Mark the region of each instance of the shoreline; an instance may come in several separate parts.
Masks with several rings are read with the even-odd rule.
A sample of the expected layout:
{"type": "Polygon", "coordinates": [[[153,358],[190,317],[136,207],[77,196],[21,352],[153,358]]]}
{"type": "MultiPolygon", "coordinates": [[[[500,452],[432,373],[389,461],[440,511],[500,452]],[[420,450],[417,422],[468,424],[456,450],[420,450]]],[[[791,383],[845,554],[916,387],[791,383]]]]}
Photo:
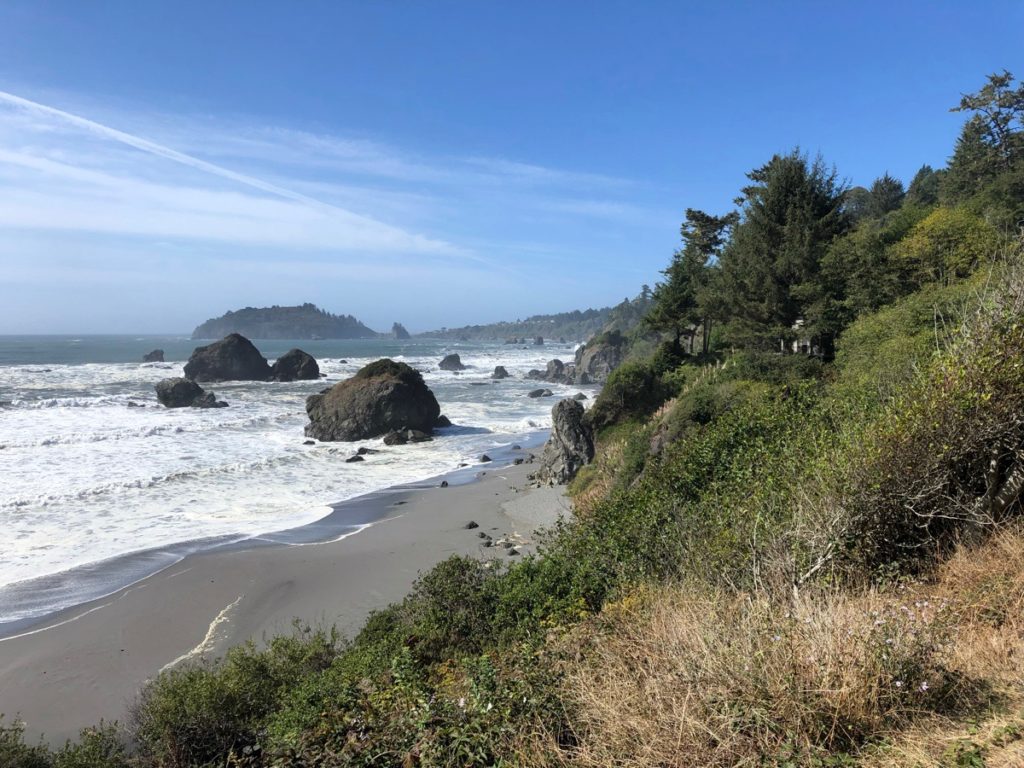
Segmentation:
{"type": "Polygon", "coordinates": [[[404,597],[418,574],[454,553],[513,561],[506,548],[482,546],[481,533],[513,542],[523,555],[536,550],[532,533],[570,512],[562,487],[524,490],[533,464],[511,464],[518,451],[475,465],[420,483],[386,489],[336,505],[334,511],[317,523],[185,555],[178,561],[105,596],[62,610],[0,640],[0,712],[25,720],[28,737],[58,744],[101,719],[122,721],[141,686],[159,672],[189,659],[217,657],[232,645],[290,632],[294,620],[333,626],[350,636],[372,611],[404,597]],[[338,530],[343,521],[353,530],[330,540],[317,539],[325,532],[338,530]],[[478,530],[465,529],[470,519],[478,524],[478,530]]]}
{"type": "Polygon", "coordinates": [[[540,430],[526,434],[518,443],[519,451],[507,446],[491,449],[493,463],[480,463],[454,469],[416,481],[386,487],[327,505],[331,511],[318,520],[288,528],[256,534],[231,534],[183,541],[131,552],[51,574],[0,586],[0,605],[11,614],[29,614],[13,619],[0,621],[0,641],[27,633],[69,612],[111,596],[164,571],[193,556],[205,553],[240,550],[269,546],[293,546],[328,543],[358,533],[387,516],[391,506],[404,504],[402,495],[438,486],[443,480],[454,486],[472,482],[489,467],[509,464],[516,458],[527,458],[532,450],[541,448],[550,430],[540,430]]]}

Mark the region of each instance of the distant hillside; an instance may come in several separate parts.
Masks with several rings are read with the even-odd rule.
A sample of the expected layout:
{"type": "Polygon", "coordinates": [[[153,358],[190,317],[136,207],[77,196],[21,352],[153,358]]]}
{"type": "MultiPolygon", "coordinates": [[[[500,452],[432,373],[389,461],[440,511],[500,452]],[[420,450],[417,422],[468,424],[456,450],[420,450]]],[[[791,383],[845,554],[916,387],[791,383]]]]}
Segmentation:
{"type": "Polygon", "coordinates": [[[582,310],[545,315],[534,315],[523,320],[441,329],[416,335],[432,338],[478,340],[503,340],[513,338],[532,338],[540,336],[546,339],[564,338],[568,341],[585,341],[600,332],[613,327],[624,332],[637,324],[649,305],[649,295],[645,293],[632,300],[627,299],[614,307],[582,310]]]}
{"type": "Polygon", "coordinates": [[[219,338],[236,332],[252,339],[309,339],[313,338],[336,339],[373,338],[380,335],[350,315],[334,315],[309,303],[298,306],[275,306],[264,308],[247,307],[242,309],[228,312],[221,317],[208,320],[197,327],[192,334],[192,339],[204,339],[219,338]]]}

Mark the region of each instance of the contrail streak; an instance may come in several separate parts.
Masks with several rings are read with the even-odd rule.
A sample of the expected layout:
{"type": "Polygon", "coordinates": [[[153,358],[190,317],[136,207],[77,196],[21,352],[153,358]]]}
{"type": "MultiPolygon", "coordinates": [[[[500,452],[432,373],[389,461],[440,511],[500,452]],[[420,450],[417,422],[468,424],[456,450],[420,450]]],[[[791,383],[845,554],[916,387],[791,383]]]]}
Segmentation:
{"type": "Polygon", "coordinates": [[[95,134],[160,157],[285,198],[315,206],[339,211],[352,216],[348,211],[299,193],[248,175],[242,174],[143,138],[59,109],[26,99],[4,91],[0,91],[0,101],[27,111],[54,117],[95,134]]]}

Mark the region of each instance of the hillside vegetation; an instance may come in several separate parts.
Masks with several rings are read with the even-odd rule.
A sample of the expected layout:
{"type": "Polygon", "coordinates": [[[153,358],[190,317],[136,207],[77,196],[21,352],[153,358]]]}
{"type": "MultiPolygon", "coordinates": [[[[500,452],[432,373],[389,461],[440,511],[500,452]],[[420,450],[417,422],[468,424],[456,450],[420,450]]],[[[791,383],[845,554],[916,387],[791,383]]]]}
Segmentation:
{"type": "Polygon", "coordinates": [[[381,336],[350,315],[334,315],[309,303],[297,306],[276,306],[261,308],[247,307],[239,310],[229,311],[220,317],[208,320],[198,326],[193,332],[192,339],[217,339],[235,332],[252,339],[308,339],[312,338],[335,339],[373,338],[381,336]]]}
{"type": "Polygon", "coordinates": [[[143,691],[128,725],[94,728],[59,753],[24,743],[17,722],[0,729],[0,764],[16,766],[695,766],[1018,766],[1024,763],[1024,531],[1020,513],[1024,471],[1024,94],[1009,75],[995,75],[960,105],[969,117],[946,170],[921,169],[908,188],[885,174],[866,189],[849,189],[825,163],[791,151],[750,172],[739,210],[716,215],[687,210],[681,247],[656,288],[644,320],[650,351],[614,371],[588,417],[597,428],[597,459],[572,482],[575,515],[548,532],[542,552],[498,571],[473,558],[453,557],[421,576],[406,600],[373,614],[355,639],[314,628],[163,673],[143,691]]]}
{"type": "Polygon", "coordinates": [[[619,305],[597,309],[578,310],[555,314],[531,316],[523,320],[509,321],[429,331],[418,335],[426,337],[459,340],[503,340],[518,339],[530,341],[539,336],[545,339],[562,339],[573,342],[585,342],[601,331],[611,330],[628,331],[639,324],[650,305],[650,290],[646,288],[634,299],[624,299],[619,305]]]}

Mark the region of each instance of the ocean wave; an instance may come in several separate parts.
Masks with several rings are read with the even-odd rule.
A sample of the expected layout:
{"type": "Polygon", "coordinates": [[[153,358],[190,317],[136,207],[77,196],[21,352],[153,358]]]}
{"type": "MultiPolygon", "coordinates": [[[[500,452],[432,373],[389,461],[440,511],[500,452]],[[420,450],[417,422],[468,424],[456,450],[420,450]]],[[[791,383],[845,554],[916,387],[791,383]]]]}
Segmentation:
{"type": "Polygon", "coordinates": [[[196,433],[213,432],[228,429],[242,431],[296,419],[295,413],[285,412],[230,418],[219,418],[197,419],[183,424],[165,423],[153,425],[98,429],[93,431],[77,431],[20,440],[16,439],[4,443],[7,447],[24,449],[37,447],[66,446],[114,441],[133,440],[186,433],[196,433]]]}
{"type": "Polygon", "coordinates": [[[168,484],[185,482],[198,479],[239,475],[250,475],[302,460],[307,454],[296,453],[275,456],[249,461],[241,461],[207,467],[191,469],[183,469],[157,476],[110,482],[65,493],[50,493],[0,500],[0,509],[14,509],[30,506],[63,505],[95,497],[120,494],[125,492],[149,489],[168,484]]]}

